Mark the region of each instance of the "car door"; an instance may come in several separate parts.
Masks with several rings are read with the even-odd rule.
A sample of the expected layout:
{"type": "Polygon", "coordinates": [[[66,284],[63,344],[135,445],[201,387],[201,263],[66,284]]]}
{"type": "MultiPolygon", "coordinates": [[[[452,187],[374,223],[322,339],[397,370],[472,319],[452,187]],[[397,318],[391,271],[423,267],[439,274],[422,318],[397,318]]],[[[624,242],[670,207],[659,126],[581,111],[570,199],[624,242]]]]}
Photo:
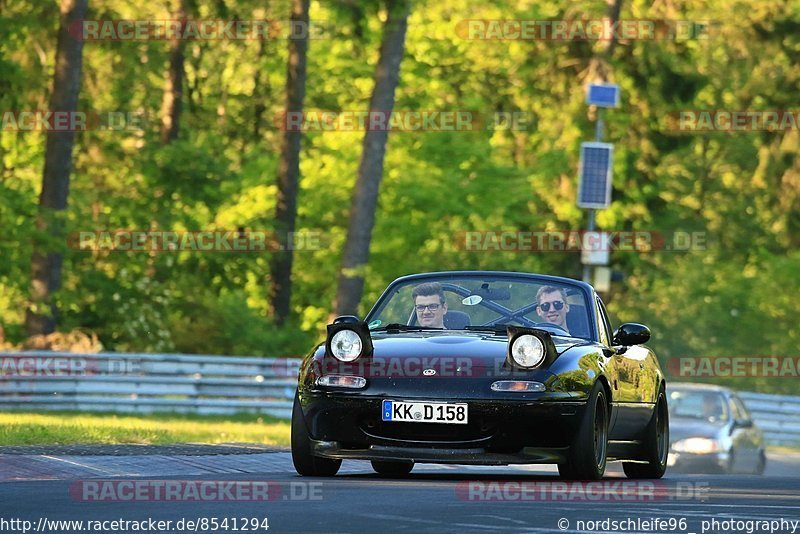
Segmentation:
{"type": "MultiPolygon", "coordinates": [[[[613,391],[615,406],[617,414],[610,432],[610,439],[615,440],[631,439],[648,423],[653,406],[643,404],[639,387],[640,371],[644,361],[637,358],[641,355],[636,351],[642,347],[630,347],[625,353],[609,356],[607,363],[607,369],[613,391]]],[[[610,349],[612,344],[612,330],[605,307],[601,299],[597,296],[595,304],[600,342],[610,349]]]]}
{"type": "MultiPolygon", "coordinates": [[[[639,368],[639,364],[629,357],[626,353],[612,355],[612,364],[616,372],[615,383],[611,385],[615,390],[615,396],[617,401],[621,403],[635,403],[641,401],[637,393],[635,383],[636,370],[639,368]]],[[[599,297],[597,297],[596,306],[598,321],[598,330],[600,334],[600,339],[602,343],[610,348],[612,344],[612,329],[604,305],[599,297]]]]}
{"type": "Polygon", "coordinates": [[[606,357],[605,364],[605,374],[609,381],[612,392],[612,409],[611,418],[609,422],[609,436],[611,440],[620,438],[615,430],[616,424],[620,411],[625,409],[621,404],[618,375],[618,370],[613,358],[611,349],[612,343],[611,339],[612,331],[607,316],[603,315],[600,307],[596,301],[594,305],[595,309],[596,325],[600,344],[606,348],[602,351],[606,357]]]}
{"type": "Polygon", "coordinates": [[[731,393],[729,401],[731,409],[733,424],[731,428],[733,444],[736,449],[735,465],[735,469],[739,470],[750,471],[754,470],[758,461],[758,457],[760,444],[759,433],[753,422],[750,414],[739,397],[731,393]]]}

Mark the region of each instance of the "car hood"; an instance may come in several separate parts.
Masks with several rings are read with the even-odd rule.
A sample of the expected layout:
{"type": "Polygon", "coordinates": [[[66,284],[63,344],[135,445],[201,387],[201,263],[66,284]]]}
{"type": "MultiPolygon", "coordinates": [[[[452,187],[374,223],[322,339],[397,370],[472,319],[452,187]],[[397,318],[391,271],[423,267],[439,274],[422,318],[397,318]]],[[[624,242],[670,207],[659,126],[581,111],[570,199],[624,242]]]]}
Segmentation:
{"type": "MultiPolygon", "coordinates": [[[[505,358],[507,350],[508,340],[505,335],[498,335],[486,332],[475,332],[453,331],[442,332],[434,331],[423,331],[419,332],[404,332],[388,334],[383,332],[371,332],[374,349],[374,357],[420,357],[428,354],[438,356],[453,356],[466,355],[474,357],[505,358]]],[[[552,338],[559,355],[573,346],[589,343],[588,341],[577,338],[554,336],[552,338]]]]}
{"type": "Polygon", "coordinates": [[[725,426],[725,422],[714,422],[692,418],[672,417],[670,420],[670,441],[674,443],[679,440],[693,437],[718,438],[725,426]]]}
{"type": "MultiPolygon", "coordinates": [[[[315,362],[308,361],[315,374],[339,374],[363,376],[368,379],[368,388],[360,393],[351,391],[350,395],[399,396],[415,397],[421,394],[455,398],[499,398],[510,395],[519,399],[532,398],[542,394],[538,392],[518,393],[489,393],[487,382],[505,379],[523,379],[549,384],[558,379],[549,366],[524,371],[510,366],[507,361],[507,337],[488,332],[444,331],[391,332],[371,332],[373,351],[371,357],[356,360],[347,364],[324,356],[324,345],[317,348],[315,362]]],[[[574,338],[552,337],[559,356],[573,347],[591,342],[574,338]]],[[[559,390],[558,394],[569,397],[571,393],[559,390]]]]}
{"type": "MultiPolygon", "coordinates": [[[[388,334],[383,332],[373,332],[372,337],[374,350],[370,362],[380,368],[391,365],[408,367],[412,365],[437,370],[453,366],[474,370],[500,370],[506,361],[508,340],[506,336],[489,333],[456,331],[448,332],[423,331],[421,332],[405,332],[388,334]]],[[[552,337],[559,356],[575,345],[584,345],[586,341],[573,338],[552,337]]]]}

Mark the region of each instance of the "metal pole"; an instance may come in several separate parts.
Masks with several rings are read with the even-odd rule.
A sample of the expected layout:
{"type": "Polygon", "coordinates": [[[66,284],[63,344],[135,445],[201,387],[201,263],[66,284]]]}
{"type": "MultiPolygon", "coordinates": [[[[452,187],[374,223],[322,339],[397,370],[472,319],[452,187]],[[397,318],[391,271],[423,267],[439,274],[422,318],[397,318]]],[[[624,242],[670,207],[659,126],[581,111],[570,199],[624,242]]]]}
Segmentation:
{"type": "MultiPolygon", "coordinates": [[[[602,142],[604,125],[603,118],[603,113],[604,109],[601,107],[597,107],[597,117],[595,131],[595,142],[602,142]]],[[[589,209],[588,218],[588,226],[587,231],[592,233],[595,229],[595,209],[589,209]]],[[[583,265],[583,281],[587,283],[591,283],[592,265],[583,265]]]]}
{"type": "Polygon", "coordinates": [[[603,114],[604,108],[598,106],[597,113],[597,118],[595,132],[595,141],[598,142],[602,141],[604,125],[603,118],[603,114]]]}
{"type": "MultiPolygon", "coordinates": [[[[595,229],[595,209],[589,209],[588,212],[588,227],[587,231],[592,233],[595,229]]],[[[591,283],[591,266],[587,264],[583,268],[583,281],[587,283],[591,283]]]]}

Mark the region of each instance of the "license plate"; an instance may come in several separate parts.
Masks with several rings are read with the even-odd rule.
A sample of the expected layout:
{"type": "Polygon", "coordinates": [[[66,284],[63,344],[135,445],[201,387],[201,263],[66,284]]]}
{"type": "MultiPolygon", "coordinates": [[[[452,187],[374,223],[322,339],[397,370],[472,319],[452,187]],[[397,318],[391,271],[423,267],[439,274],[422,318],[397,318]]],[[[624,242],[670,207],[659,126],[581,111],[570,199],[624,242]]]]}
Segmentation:
{"type": "Polygon", "coordinates": [[[384,400],[382,406],[382,421],[389,421],[429,423],[468,424],[468,404],[441,403],[435,402],[408,402],[388,400],[384,400]]]}

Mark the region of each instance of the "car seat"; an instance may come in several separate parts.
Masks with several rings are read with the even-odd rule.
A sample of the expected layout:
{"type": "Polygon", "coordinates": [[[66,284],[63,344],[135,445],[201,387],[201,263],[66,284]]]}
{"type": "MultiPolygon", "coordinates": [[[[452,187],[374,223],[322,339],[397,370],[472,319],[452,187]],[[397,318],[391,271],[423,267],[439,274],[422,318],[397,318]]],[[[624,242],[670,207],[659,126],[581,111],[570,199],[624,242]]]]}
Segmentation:
{"type": "Polygon", "coordinates": [[[443,321],[445,329],[457,330],[461,330],[465,327],[471,324],[471,318],[467,313],[453,310],[454,311],[448,311],[444,316],[443,321]]]}

